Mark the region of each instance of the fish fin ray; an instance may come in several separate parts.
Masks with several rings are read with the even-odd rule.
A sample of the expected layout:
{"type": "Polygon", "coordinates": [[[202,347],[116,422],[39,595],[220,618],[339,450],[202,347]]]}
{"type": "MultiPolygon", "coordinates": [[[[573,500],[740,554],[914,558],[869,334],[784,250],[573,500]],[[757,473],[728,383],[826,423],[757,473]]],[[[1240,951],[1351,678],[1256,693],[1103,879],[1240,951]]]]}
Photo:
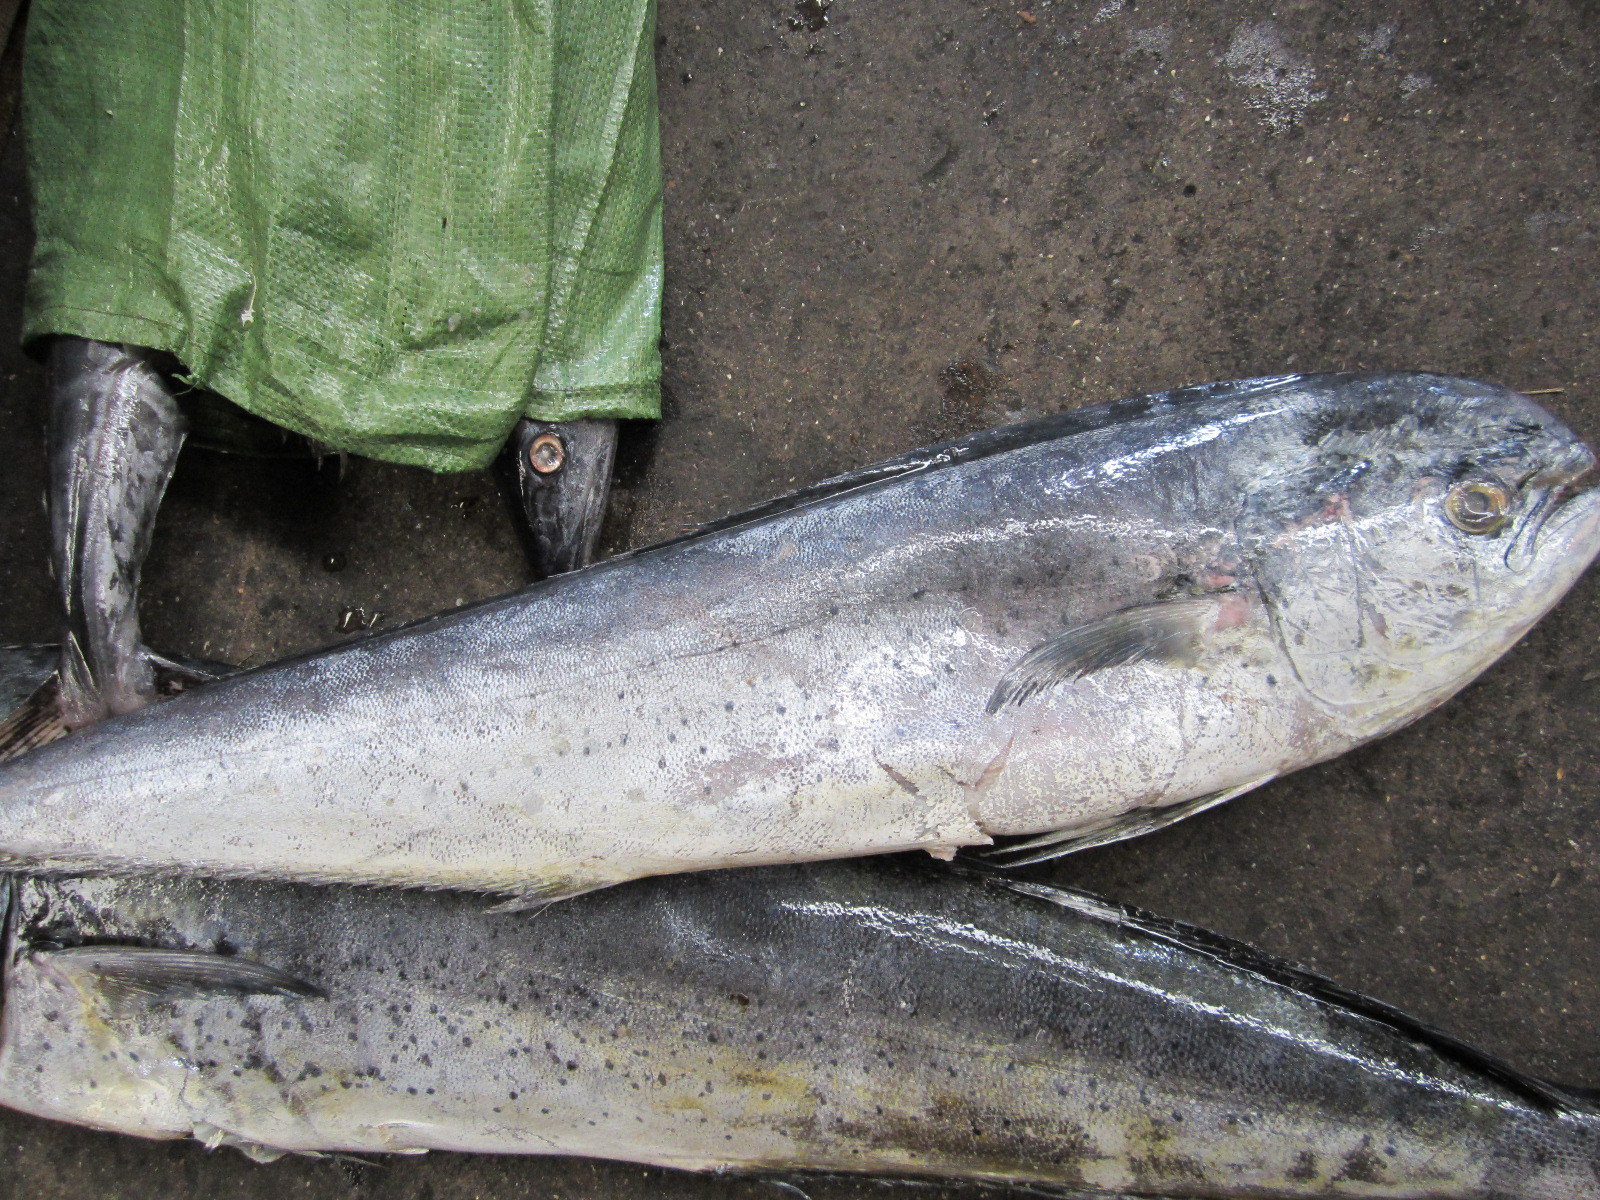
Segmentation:
{"type": "Polygon", "coordinates": [[[1086,850],[1155,832],[1262,786],[1277,776],[1271,773],[1238,786],[1209,793],[1179,803],[1156,808],[1138,808],[1117,815],[1093,826],[1052,831],[1019,843],[996,848],[986,853],[997,860],[1004,856],[1034,851],[1040,852],[999,863],[1008,869],[1036,864],[1086,850]]]}
{"type": "MultiPolygon", "coordinates": [[[[55,644],[0,646],[0,704],[17,698],[21,690],[31,686],[10,711],[0,714],[0,763],[64,736],[69,732],[61,719],[58,663],[61,649],[55,644]]],[[[225,664],[179,656],[169,656],[144,648],[143,652],[154,669],[159,699],[223,677],[238,669],[225,664]]]]}
{"type": "Polygon", "coordinates": [[[1028,652],[1003,675],[986,705],[986,712],[992,715],[1008,704],[1020,705],[1037,694],[1103,670],[1149,661],[1169,665],[1193,665],[1208,627],[1228,592],[1198,597],[1187,597],[1127,608],[1064,631],[1028,652]]]}
{"type": "Polygon", "coordinates": [[[24,700],[56,671],[60,656],[59,644],[45,643],[41,644],[0,644],[0,714],[9,712],[12,707],[24,700]]]}
{"type": "Polygon", "coordinates": [[[168,997],[188,998],[220,993],[290,996],[321,999],[327,995],[321,988],[265,964],[228,955],[137,946],[95,944],[54,950],[37,950],[33,953],[48,966],[69,973],[91,974],[137,992],[168,997]]]}
{"type": "Polygon", "coordinates": [[[487,911],[495,914],[542,910],[549,905],[609,886],[609,882],[586,882],[571,880],[563,880],[534,885],[507,897],[492,905],[487,911]]]}
{"type": "Polygon", "coordinates": [[[181,655],[168,655],[146,648],[144,653],[154,670],[159,695],[164,698],[206,683],[210,683],[238,672],[240,668],[224,663],[181,655]]]}
{"type": "Polygon", "coordinates": [[[192,1137],[209,1151],[224,1146],[231,1147],[253,1161],[262,1164],[274,1162],[288,1154],[294,1154],[301,1157],[318,1158],[328,1157],[324,1152],[311,1150],[291,1151],[249,1139],[205,1121],[196,1121],[192,1127],[192,1137]]]}
{"type": "Polygon", "coordinates": [[[0,763],[67,735],[68,731],[62,721],[59,704],[57,675],[53,671],[17,707],[0,719],[0,763]]]}

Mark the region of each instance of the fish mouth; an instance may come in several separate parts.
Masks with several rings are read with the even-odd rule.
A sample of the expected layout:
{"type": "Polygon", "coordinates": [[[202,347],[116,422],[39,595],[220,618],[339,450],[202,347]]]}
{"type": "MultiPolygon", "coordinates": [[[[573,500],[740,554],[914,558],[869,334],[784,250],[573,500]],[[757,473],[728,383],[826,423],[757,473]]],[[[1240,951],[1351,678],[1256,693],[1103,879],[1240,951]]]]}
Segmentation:
{"type": "MultiPolygon", "coordinates": [[[[1574,542],[1594,543],[1596,519],[1600,514],[1600,487],[1593,478],[1581,484],[1596,466],[1595,454],[1584,443],[1573,443],[1558,462],[1538,472],[1524,485],[1531,499],[1529,509],[1518,523],[1505,556],[1506,566],[1514,572],[1523,573],[1530,569],[1541,550],[1550,548],[1544,542],[1552,539],[1566,542],[1571,549],[1574,542]]],[[[1591,547],[1586,557],[1593,557],[1595,550],[1591,547]]]]}

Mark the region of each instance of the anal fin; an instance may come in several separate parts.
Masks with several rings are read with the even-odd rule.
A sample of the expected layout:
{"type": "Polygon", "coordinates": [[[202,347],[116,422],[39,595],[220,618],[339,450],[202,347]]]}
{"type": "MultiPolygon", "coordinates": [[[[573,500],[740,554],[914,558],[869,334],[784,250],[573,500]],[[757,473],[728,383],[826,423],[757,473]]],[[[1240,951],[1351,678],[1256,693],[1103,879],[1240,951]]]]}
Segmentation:
{"type": "Polygon", "coordinates": [[[1272,780],[1276,772],[1235,787],[1201,795],[1188,800],[1158,808],[1136,808],[1116,815],[1099,824],[1052,831],[1022,841],[988,851],[987,855],[1009,868],[1027,866],[1154,832],[1237,797],[1272,780]]]}
{"type": "Polygon", "coordinates": [[[534,885],[502,899],[486,911],[496,914],[540,910],[551,904],[585,894],[611,885],[610,881],[600,882],[561,880],[534,885]]]}

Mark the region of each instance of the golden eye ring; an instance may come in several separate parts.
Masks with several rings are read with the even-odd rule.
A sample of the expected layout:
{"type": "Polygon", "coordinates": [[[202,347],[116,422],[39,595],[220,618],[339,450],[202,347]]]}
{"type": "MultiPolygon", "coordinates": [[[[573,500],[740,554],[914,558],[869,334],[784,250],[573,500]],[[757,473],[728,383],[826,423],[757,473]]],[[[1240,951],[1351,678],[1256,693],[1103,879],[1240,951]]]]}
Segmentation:
{"type": "Polygon", "coordinates": [[[1445,514],[1454,526],[1470,534],[1488,534],[1500,529],[1508,520],[1513,497],[1507,488],[1495,481],[1471,480],[1455,484],[1444,499],[1445,514]]]}

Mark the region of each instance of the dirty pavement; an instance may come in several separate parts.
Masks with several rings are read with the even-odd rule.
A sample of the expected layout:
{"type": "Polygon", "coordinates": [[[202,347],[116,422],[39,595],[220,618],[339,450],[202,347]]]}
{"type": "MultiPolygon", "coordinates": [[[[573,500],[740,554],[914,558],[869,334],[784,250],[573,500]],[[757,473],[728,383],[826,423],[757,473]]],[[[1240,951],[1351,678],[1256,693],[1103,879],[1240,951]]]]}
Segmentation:
{"type": "MultiPolygon", "coordinates": [[[[660,0],[659,61],[666,181],[666,420],[625,430],[604,553],[652,541],[772,494],[921,443],[1025,417],[1188,383],[1304,369],[1427,368],[1550,393],[1540,399],[1591,439],[1600,437],[1600,209],[1600,6],[1580,0],[1477,4],[1044,0],[994,8],[952,0],[880,5],[851,0],[660,0]]],[[[1281,781],[1156,837],[1078,856],[1033,872],[1240,936],[1369,992],[1551,1079],[1600,1085],[1600,834],[1600,577],[1590,577],[1498,667],[1436,714],[1384,742],[1281,781]]],[[[357,460],[343,474],[302,461],[241,460],[190,450],[177,471],[145,573],[145,637],[161,649],[252,664],[520,586],[527,568],[490,475],[444,476],[357,460]]],[[[0,1197],[383,1197],[395,1200],[756,1200],[795,1194],[764,1180],[700,1177],[592,1161],[435,1155],[362,1164],[303,1158],[260,1167],[233,1153],[98,1134],[0,1113],[0,1197]]],[[[0,596],[0,642],[49,638],[41,372],[14,348],[28,238],[18,145],[0,163],[0,346],[0,596]]],[[[805,1182],[811,1200],[900,1195],[866,1179],[805,1182]]],[[[955,1185],[904,1192],[934,1200],[988,1195],[955,1185]]]]}

